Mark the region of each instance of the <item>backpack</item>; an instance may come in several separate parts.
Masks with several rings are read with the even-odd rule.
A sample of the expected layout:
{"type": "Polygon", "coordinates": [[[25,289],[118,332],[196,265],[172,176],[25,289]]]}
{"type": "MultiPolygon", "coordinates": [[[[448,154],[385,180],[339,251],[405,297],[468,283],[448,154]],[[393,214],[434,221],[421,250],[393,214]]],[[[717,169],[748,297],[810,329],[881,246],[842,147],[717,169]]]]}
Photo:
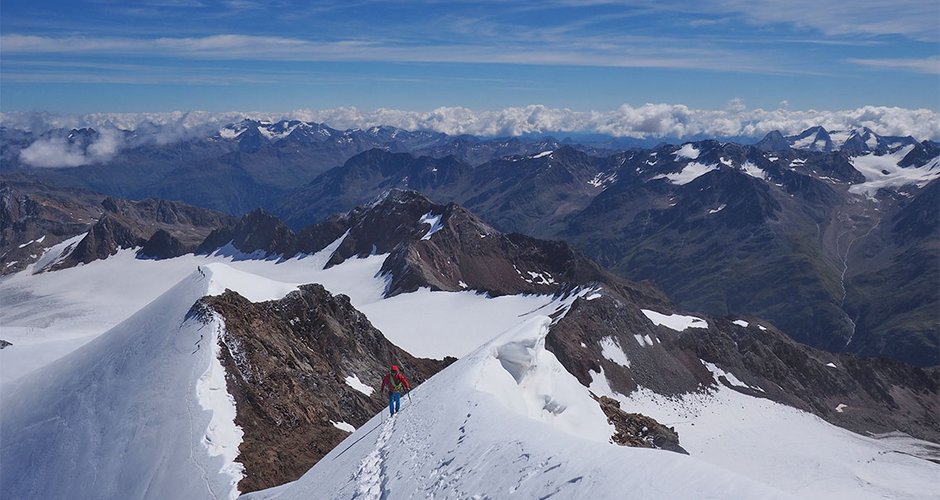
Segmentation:
{"type": "Polygon", "coordinates": [[[400,373],[390,373],[390,377],[389,379],[391,388],[396,392],[400,392],[403,387],[402,376],[400,373]]]}

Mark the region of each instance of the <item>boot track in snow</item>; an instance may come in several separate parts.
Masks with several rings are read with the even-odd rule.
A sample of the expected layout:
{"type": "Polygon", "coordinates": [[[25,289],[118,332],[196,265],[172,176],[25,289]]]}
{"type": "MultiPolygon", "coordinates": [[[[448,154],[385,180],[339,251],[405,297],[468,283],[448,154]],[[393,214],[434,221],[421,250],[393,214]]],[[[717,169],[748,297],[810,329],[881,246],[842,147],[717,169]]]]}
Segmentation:
{"type": "Polygon", "coordinates": [[[385,420],[380,433],[376,441],[375,449],[364,458],[356,475],[356,480],[358,485],[356,494],[354,498],[372,500],[377,500],[385,498],[385,466],[384,461],[387,454],[386,445],[392,434],[396,417],[393,416],[385,420]]]}

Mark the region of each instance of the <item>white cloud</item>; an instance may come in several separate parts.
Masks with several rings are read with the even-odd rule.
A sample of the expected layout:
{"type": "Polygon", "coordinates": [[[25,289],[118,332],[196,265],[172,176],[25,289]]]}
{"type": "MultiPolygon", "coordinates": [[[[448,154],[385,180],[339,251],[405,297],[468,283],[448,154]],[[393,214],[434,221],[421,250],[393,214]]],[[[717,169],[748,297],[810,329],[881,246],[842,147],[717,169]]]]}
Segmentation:
{"type": "Polygon", "coordinates": [[[5,55],[53,54],[75,56],[86,56],[115,54],[140,56],[175,57],[208,60],[326,61],[388,61],[434,63],[474,63],[560,65],[638,68],[688,68],[753,73],[784,74],[806,72],[798,66],[784,67],[780,60],[773,63],[735,47],[703,47],[663,37],[657,38],[596,39],[588,37],[548,39],[532,44],[511,38],[507,40],[478,37],[453,43],[431,42],[412,44],[391,43],[383,38],[366,39],[364,34],[351,35],[346,39],[323,41],[273,36],[226,34],[196,37],[133,38],[89,36],[42,36],[11,33],[0,35],[0,44],[5,55]]]}
{"type": "Polygon", "coordinates": [[[914,58],[904,59],[848,59],[849,62],[859,65],[888,70],[904,70],[919,73],[940,75],[940,57],[934,57],[922,58],[918,59],[914,58]]]}
{"type": "Polygon", "coordinates": [[[98,134],[94,141],[86,146],[77,141],[72,142],[66,137],[55,135],[39,139],[20,151],[20,158],[24,163],[36,167],[75,167],[89,164],[106,162],[115,156],[120,150],[124,144],[121,131],[113,128],[103,127],[97,130],[98,134]]]}
{"type": "Polygon", "coordinates": [[[70,144],[63,138],[49,138],[36,141],[20,152],[20,158],[24,163],[36,167],[75,167],[89,163],[84,152],[79,146],[70,144]]]}
{"type": "Polygon", "coordinates": [[[75,166],[105,161],[124,148],[139,144],[165,144],[188,138],[210,136],[224,126],[248,118],[259,120],[295,119],[326,124],[336,129],[361,128],[384,125],[410,130],[429,130],[453,135],[506,136],[539,133],[591,133],[622,137],[680,140],[696,137],[728,137],[741,136],[759,138],[773,130],[794,134],[818,124],[831,131],[867,127],[882,135],[912,136],[919,140],[940,140],[940,113],[931,110],[875,106],[836,111],[788,109],[784,103],[776,110],[748,109],[740,100],[734,100],[723,110],[694,109],[681,104],[646,104],[639,106],[623,105],[610,111],[580,111],[536,105],[512,107],[496,111],[478,111],[463,107],[442,107],[427,111],[410,111],[385,108],[369,111],[348,107],[321,110],[305,109],[284,113],[244,112],[99,113],[80,116],[56,115],[45,113],[0,113],[0,125],[32,131],[37,134],[60,128],[92,127],[100,132],[100,138],[84,150],[61,139],[41,139],[22,151],[20,159],[33,166],[75,166]],[[126,137],[117,130],[134,131],[126,137]]]}

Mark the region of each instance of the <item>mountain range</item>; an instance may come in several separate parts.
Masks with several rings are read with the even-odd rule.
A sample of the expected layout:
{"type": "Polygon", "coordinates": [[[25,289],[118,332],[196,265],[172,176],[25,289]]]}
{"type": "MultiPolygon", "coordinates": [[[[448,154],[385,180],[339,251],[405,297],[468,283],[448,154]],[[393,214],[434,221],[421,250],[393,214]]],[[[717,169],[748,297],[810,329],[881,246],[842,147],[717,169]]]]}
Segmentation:
{"type": "MultiPolygon", "coordinates": [[[[890,357],[921,365],[940,364],[940,338],[935,312],[940,306],[936,202],[940,149],[935,143],[906,137],[882,137],[867,129],[832,133],[818,126],[788,137],[775,131],[753,145],[708,140],[617,152],[560,143],[553,139],[482,139],[377,127],[366,130],[337,131],[323,125],[295,121],[275,123],[246,121],[225,127],[213,136],[157,147],[127,132],[129,147],[106,163],[69,168],[32,168],[16,162],[3,168],[8,184],[38,179],[46,185],[92,188],[109,195],[177,199],[238,215],[261,206],[295,230],[350,210],[392,188],[416,189],[436,200],[458,202],[500,230],[568,241],[604,266],[631,280],[651,280],[684,308],[710,314],[751,314],[766,318],[796,340],[824,349],[890,357]]],[[[5,131],[5,156],[29,143],[24,132],[5,131]]],[[[64,135],[80,148],[94,144],[97,132],[85,128],[64,135]]],[[[0,259],[13,272],[29,262],[8,251],[0,259]]],[[[40,236],[17,238],[17,246],[40,236]]]]}
{"type": "Polygon", "coordinates": [[[261,209],[237,219],[177,204],[104,199],[93,228],[49,247],[37,261],[0,281],[4,330],[10,345],[0,350],[3,397],[0,422],[0,484],[5,497],[233,497],[258,490],[245,498],[378,497],[400,494],[490,496],[508,491],[523,496],[618,496],[626,489],[689,499],[705,494],[771,497],[818,495],[919,496],[931,491],[937,473],[938,399],[940,372],[893,361],[832,353],[797,343],[772,323],[756,316],[711,316],[682,310],[652,284],[633,282],[608,271],[568,243],[503,232],[458,203],[439,204],[412,190],[391,190],[352,210],[296,231],[261,209]],[[399,416],[385,420],[377,382],[390,362],[401,365],[417,388],[399,416]],[[155,256],[141,253],[143,241],[198,229],[205,239],[178,255],[155,256]],[[108,248],[81,259],[69,257],[82,248],[108,248]],[[79,330],[94,332],[76,344],[79,330]]]}

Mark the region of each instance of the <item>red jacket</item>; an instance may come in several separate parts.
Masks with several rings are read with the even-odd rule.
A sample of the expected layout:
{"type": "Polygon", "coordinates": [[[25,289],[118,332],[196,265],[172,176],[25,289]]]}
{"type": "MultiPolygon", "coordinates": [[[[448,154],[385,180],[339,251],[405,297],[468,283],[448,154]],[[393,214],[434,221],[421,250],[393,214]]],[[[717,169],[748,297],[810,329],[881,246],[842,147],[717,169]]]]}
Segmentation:
{"type": "Polygon", "coordinates": [[[398,389],[396,389],[392,382],[393,373],[389,373],[384,376],[380,390],[380,391],[384,390],[387,385],[390,392],[400,392],[402,386],[406,389],[410,390],[410,385],[401,372],[394,373],[394,380],[398,386],[398,389]]]}

